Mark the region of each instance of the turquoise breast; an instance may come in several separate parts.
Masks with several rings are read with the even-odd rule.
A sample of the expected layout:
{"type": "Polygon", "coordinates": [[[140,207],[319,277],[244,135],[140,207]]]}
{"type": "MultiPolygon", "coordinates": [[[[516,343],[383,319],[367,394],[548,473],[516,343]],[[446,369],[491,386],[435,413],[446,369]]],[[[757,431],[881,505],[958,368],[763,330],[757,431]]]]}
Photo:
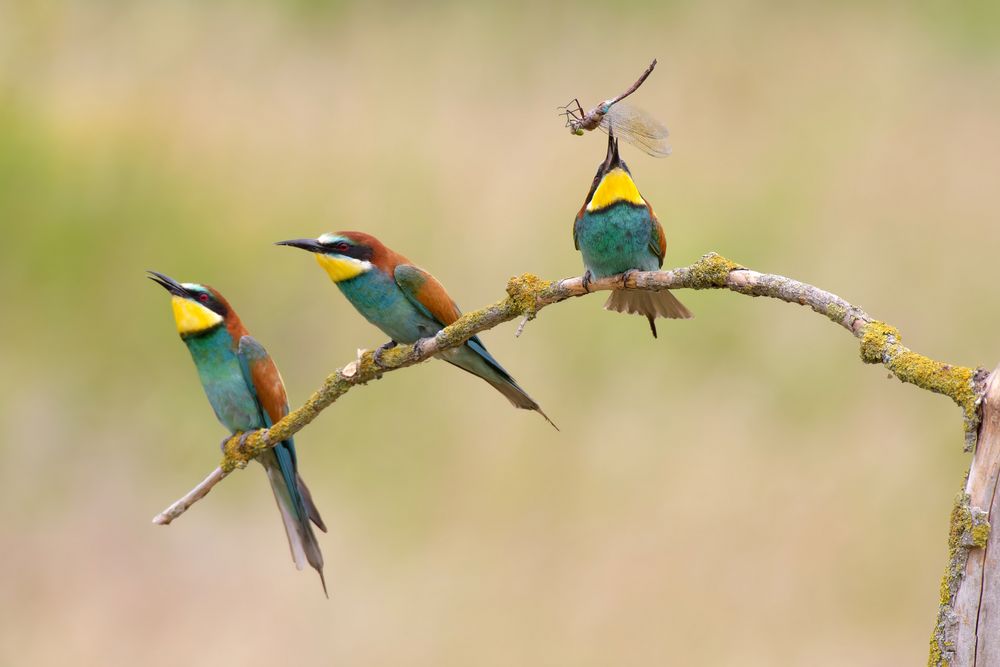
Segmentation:
{"type": "Polygon", "coordinates": [[[406,296],[392,277],[377,269],[373,269],[354,278],[336,283],[344,295],[363,316],[392,339],[398,342],[408,344],[437,333],[442,327],[434,320],[423,314],[406,296]]]}
{"type": "Polygon", "coordinates": [[[596,212],[587,212],[575,222],[576,239],[586,267],[594,278],[601,278],[634,269],[643,270],[656,270],[659,266],[659,260],[650,247],[652,237],[653,223],[645,206],[637,206],[624,202],[620,202],[596,212]]]}
{"type": "Polygon", "coordinates": [[[219,421],[231,431],[244,431],[264,427],[259,406],[244,379],[239,359],[235,352],[232,338],[226,328],[221,326],[209,333],[184,338],[197,368],[202,385],[219,421]]]}

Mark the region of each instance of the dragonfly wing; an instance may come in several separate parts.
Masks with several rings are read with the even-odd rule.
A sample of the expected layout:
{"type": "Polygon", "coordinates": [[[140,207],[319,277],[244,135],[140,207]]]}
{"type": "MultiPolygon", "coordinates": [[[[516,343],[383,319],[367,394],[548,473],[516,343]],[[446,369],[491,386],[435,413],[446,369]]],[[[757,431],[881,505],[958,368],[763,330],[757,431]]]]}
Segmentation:
{"type": "Polygon", "coordinates": [[[603,131],[607,132],[613,128],[614,135],[632,144],[653,157],[665,157],[670,154],[671,148],[668,141],[669,133],[666,127],[648,113],[636,107],[621,102],[614,105],[601,120],[600,126],[603,131]]]}

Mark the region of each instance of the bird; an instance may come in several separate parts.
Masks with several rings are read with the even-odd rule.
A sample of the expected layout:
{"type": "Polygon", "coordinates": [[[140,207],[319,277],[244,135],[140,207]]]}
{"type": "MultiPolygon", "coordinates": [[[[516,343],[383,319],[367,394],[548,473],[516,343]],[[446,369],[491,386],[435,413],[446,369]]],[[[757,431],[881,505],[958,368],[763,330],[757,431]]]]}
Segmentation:
{"type": "MultiPolygon", "coordinates": [[[[606,158],[599,166],[584,203],[575,218],[573,230],[574,246],[581,252],[586,270],[583,279],[586,288],[592,280],[637,270],[646,271],[662,268],[666,247],[664,231],[651,206],[640,194],[627,166],[620,156],[617,137],[609,135],[606,158]]],[[[613,291],[603,307],[613,311],[644,315],[648,320],[653,336],[657,338],[656,317],[687,319],[693,315],[669,290],[656,292],[618,289],[613,291]]]]}
{"type": "MultiPolygon", "coordinates": [[[[276,365],[263,346],[252,337],[226,299],[213,287],[192,283],[180,283],[161,273],[149,271],[149,278],[170,292],[176,328],[191,354],[204,390],[217,418],[232,433],[223,442],[237,433],[248,434],[258,429],[270,427],[289,412],[284,385],[276,365]]],[[[323,570],[323,557],[310,521],[323,531],[327,529],[298,470],[294,441],[291,436],[256,458],[264,467],[281,514],[293,559],[299,570],[307,563],[319,573],[324,592],[328,596],[323,570]]]]}
{"type": "MultiPolygon", "coordinates": [[[[405,257],[389,248],[372,235],[355,230],[322,234],[317,239],[295,239],[276,243],[312,252],[319,264],[359,313],[389,337],[390,341],[376,349],[375,358],[377,363],[381,352],[400,343],[411,344],[435,334],[458,319],[461,313],[440,282],[428,272],[418,267],[405,257]]],[[[478,336],[474,336],[461,346],[441,352],[438,356],[448,362],[485,380],[507,398],[516,408],[536,411],[558,430],[556,426],[540,407],[488,351],[478,336]]]]}

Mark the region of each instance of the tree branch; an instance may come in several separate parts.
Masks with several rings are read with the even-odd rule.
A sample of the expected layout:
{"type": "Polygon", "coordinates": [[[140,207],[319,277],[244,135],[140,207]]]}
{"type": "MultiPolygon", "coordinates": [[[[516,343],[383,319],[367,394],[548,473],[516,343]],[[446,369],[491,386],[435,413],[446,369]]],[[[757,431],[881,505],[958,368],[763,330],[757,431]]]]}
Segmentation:
{"type": "Polygon", "coordinates": [[[153,519],[153,524],[167,525],[175,518],[184,513],[189,507],[202,498],[219,482],[230,474],[219,466],[197,486],[180,499],[176,501],[153,519]]]}
{"type": "Polygon", "coordinates": [[[509,279],[506,298],[482,309],[469,312],[432,337],[385,351],[381,356],[381,366],[375,364],[372,351],[359,352],[359,358],[330,375],[306,403],[270,427],[255,432],[241,440],[238,433],[226,442],[221,466],[194,489],[155,518],[153,523],[168,524],[201,498],[234,469],[242,467],[269,448],[297,433],[351,388],[380,378],[383,374],[420,363],[444,351],[459,346],[478,333],[517,318],[533,319],[541,308],[591,292],[625,288],[654,291],[666,289],[724,289],[751,296],[763,296],[807,306],[832,320],[860,339],[861,359],[866,363],[883,363],[899,380],[951,398],[964,410],[966,450],[974,446],[979,420],[979,408],[987,371],[934,361],[903,346],[898,330],[869,316],[864,310],[825,290],[786,277],[749,270],[712,252],[690,266],[663,271],[635,272],[591,281],[588,292],[580,276],[551,283],[529,274],[509,279]]]}

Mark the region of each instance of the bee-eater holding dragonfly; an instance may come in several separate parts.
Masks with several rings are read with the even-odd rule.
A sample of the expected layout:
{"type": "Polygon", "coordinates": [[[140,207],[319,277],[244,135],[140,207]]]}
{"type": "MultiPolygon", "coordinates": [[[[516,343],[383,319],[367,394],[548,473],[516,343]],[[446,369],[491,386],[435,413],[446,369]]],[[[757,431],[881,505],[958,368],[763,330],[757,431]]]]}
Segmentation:
{"type": "MultiPolygon", "coordinates": [[[[261,344],[251,337],[236,313],[221,294],[211,287],[190,283],[180,283],[163,274],[150,271],[150,278],[170,292],[173,312],[178,332],[190,351],[203,387],[219,421],[234,434],[268,428],[288,413],[286,393],[276,365],[261,344]]],[[[294,562],[300,570],[306,562],[318,572],[326,594],[322,554],[309,521],[325,532],[326,528],[298,471],[293,439],[289,438],[270,449],[257,459],[265,469],[281,514],[294,562]]]]}
{"type": "MultiPolygon", "coordinates": [[[[617,141],[612,131],[609,135],[606,159],[599,167],[583,206],[575,218],[573,233],[575,247],[581,251],[586,270],[583,282],[636,270],[651,271],[662,267],[666,248],[664,231],[650,205],[640,194],[625,163],[620,158],[617,141]]],[[[670,291],[614,290],[604,306],[607,310],[644,315],[648,319],[652,333],[656,337],[655,317],[688,319],[693,316],[670,291]]]]}
{"type": "MultiPolygon", "coordinates": [[[[391,250],[370,234],[353,231],[324,234],[316,239],[295,239],[277,243],[312,252],[320,265],[360,314],[390,337],[390,342],[376,350],[376,363],[382,351],[399,343],[410,344],[434,335],[460,317],[461,313],[438,280],[403,256],[391,250]]],[[[450,363],[483,379],[499,391],[517,408],[536,411],[555,426],[534,400],[518,385],[514,379],[489,353],[479,338],[475,336],[459,347],[441,352],[439,356],[450,363]]]]}

